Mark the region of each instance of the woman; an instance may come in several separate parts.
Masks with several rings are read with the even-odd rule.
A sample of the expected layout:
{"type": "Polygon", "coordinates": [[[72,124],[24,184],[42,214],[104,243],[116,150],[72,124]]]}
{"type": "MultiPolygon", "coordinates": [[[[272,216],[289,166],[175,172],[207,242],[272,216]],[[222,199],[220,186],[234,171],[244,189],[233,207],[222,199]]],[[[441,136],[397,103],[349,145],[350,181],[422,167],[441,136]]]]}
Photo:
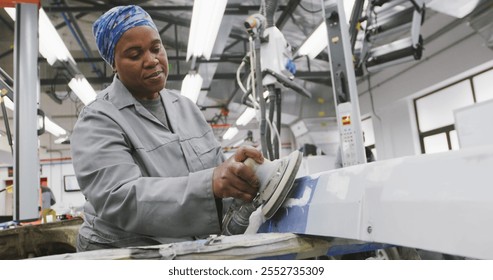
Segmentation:
{"type": "Polygon", "coordinates": [[[80,114],[71,138],[71,147],[74,167],[79,185],[87,200],[84,209],[84,223],[79,231],[77,251],[147,245],[192,240],[198,237],[221,232],[222,198],[231,197],[251,201],[257,193],[259,182],[253,171],[242,163],[248,156],[259,163],[264,162],[261,153],[252,147],[239,149],[233,157],[224,162],[220,145],[214,137],[212,130],[195,104],[175,91],[165,89],[168,72],[168,59],[156,26],[148,14],[140,6],[118,6],[105,13],[94,23],[93,31],[99,51],[104,60],[113,67],[115,74],[112,84],[97,95],[97,99],[86,107],[80,114]]]}

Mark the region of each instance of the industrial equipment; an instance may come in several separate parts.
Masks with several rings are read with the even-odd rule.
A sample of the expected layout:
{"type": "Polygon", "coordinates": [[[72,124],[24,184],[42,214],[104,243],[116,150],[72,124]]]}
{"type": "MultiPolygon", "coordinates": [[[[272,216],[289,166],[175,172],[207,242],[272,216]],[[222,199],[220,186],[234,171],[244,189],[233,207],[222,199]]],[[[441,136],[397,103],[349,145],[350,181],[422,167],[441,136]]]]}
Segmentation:
{"type": "Polygon", "coordinates": [[[276,160],[272,161],[265,159],[263,164],[257,164],[254,160],[249,158],[245,162],[246,165],[251,167],[255,172],[260,181],[260,186],[258,194],[252,203],[246,203],[236,198],[223,219],[223,234],[228,235],[240,234],[244,233],[249,225],[249,220],[252,213],[260,207],[262,214],[265,219],[270,219],[280,207],[288,196],[293,186],[294,180],[301,164],[302,154],[298,151],[294,151],[289,156],[276,160]]]}

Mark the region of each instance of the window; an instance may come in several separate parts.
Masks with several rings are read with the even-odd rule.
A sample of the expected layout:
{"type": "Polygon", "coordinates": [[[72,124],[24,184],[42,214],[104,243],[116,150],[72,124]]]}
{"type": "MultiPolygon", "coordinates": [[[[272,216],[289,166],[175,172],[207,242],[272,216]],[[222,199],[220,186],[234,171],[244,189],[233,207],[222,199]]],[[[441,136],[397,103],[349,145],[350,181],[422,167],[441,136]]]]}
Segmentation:
{"type": "Polygon", "coordinates": [[[361,122],[361,127],[364,134],[364,146],[370,148],[376,160],[378,158],[377,157],[375,145],[375,137],[374,133],[373,124],[371,117],[370,117],[363,119],[361,122]]]}
{"type": "Polygon", "coordinates": [[[491,82],[493,79],[493,68],[486,71],[451,84],[438,90],[425,95],[414,100],[416,116],[418,127],[422,153],[434,153],[459,149],[459,143],[457,134],[454,124],[454,110],[493,98],[493,85],[491,82]]]}
{"type": "Polygon", "coordinates": [[[493,88],[492,84],[493,78],[493,70],[490,70],[478,75],[474,77],[473,78],[473,84],[475,92],[477,102],[481,102],[486,100],[493,99],[493,88]]]}
{"type": "Polygon", "coordinates": [[[425,153],[434,153],[443,152],[449,150],[447,138],[447,134],[445,133],[441,133],[430,136],[424,137],[423,141],[424,143],[425,149],[425,153]]]}
{"type": "Polygon", "coordinates": [[[456,130],[452,130],[454,131],[450,131],[449,135],[451,148],[453,150],[458,150],[459,148],[459,143],[458,136],[456,130]]]}
{"type": "Polygon", "coordinates": [[[418,114],[418,118],[420,131],[425,132],[455,123],[454,122],[454,117],[453,110],[470,105],[474,103],[471,87],[469,81],[466,80],[433,93],[417,100],[416,103],[416,107],[418,114]]]}

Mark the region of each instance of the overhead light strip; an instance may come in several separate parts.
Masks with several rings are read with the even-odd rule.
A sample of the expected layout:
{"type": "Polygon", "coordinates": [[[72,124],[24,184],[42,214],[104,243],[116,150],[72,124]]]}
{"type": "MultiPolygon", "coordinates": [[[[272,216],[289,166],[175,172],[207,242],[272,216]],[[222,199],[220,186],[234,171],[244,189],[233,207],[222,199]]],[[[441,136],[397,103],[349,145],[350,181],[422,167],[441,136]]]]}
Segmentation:
{"type": "Polygon", "coordinates": [[[47,117],[45,115],[44,119],[45,125],[45,130],[57,137],[59,137],[63,135],[67,135],[67,131],[52,121],[47,117]]]}
{"type": "Polygon", "coordinates": [[[246,108],[246,109],[238,119],[237,118],[236,124],[239,125],[244,126],[248,124],[255,116],[256,114],[256,110],[252,108],[246,108]]]}
{"type": "Polygon", "coordinates": [[[297,54],[301,56],[307,56],[311,59],[313,59],[328,46],[328,34],[327,27],[325,22],[326,21],[322,22],[301,46],[298,50],[297,54]]]}
{"type": "Polygon", "coordinates": [[[225,140],[229,140],[233,138],[239,131],[237,127],[230,127],[224,134],[222,138],[225,140]]]}
{"type": "Polygon", "coordinates": [[[203,79],[199,74],[195,72],[191,72],[186,75],[182,83],[181,92],[182,95],[188,98],[193,102],[196,103],[198,99],[201,89],[203,81],[203,79]]]}
{"type": "Polygon", "coordinates": [[[72,78],[68,85],[81,101],[86,105],[87,105],[96,98],[96,93],[87,80],[83,75],[79,75],[73,78],[72,78]]]}
{"type": "Polygon", "coordinates": [[[195,0],[193,7],[192,17],[188,43],[187,52],[187,62],[192,56],[197,57],[203,57],[208,60],[210,59],[212,51],[227,4],[227,0],[195,0]]]}

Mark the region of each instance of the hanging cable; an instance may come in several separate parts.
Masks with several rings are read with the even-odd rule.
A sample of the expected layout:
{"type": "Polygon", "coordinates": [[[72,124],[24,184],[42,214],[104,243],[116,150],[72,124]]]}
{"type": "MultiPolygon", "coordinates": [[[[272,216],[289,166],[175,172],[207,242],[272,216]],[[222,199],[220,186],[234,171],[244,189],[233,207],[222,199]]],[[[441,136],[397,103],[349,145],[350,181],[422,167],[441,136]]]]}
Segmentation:
{"type": "Polygon", "coordinates": [[[280,158],[281,146],[281,139],[280,135],[281,133],[280,129],[281,121],[280,95],[279,93],[280,89],[276,88],[273,100],[269,101],[275,103],[272,107],[275,108],[276,120],[272,120],[272,129],[274,132],[274,136],[272,140],[274,144],[274,159],[278,159],[280,158]]]}
{"type": "Polygon", "coordinates": [[[381,123],[381,119],[376,112],[375,109],[373,96],[371,88],[370,76],[370,72],[367,71],[367,75],[368,91],[370,98],[372,112],[375,116],[381,123]]]}
{"type": "MultiPolygon", "coordinates": [[[[310,10],[303,6],[301,2],[298,5],[300,8],[309,13],[313,14],[318,13],[322,11],[322,8],[318,10],[310,10]]],[[[312,6],[313,8],[313,4],[312,2],[312,6]]]]}
{"type": "Polygon", "coordinates": [[[274,89],[274,85],[269,85],[268,87],[269,97],[268,102],[269,100],[269,109],[267,123],[268,121],[268,126],[266,130],[266,134],[265,138],[269,140],[267,143],[267,149],[269,153],[269,159],[273,160],[274,159],[274,153],[272,145],[274,139],[271,133],[274,129],[272,124],[274,116],[275,103],[273,103],[271,99],[271,95],[274,89]]]}
{"type": "Polygon", "coordinates": [[[250,36],[252,55],[251,63],[253,76],[252,83],[252,93],[255,100],[259,99],[260,115],[260,127],[259,125],[262,152],[264,156],[268,155],[267,147],[268,147],[266,135],[265,135],[267,127],[266,118],[266,109],[265,100],[262,95],[262,74],[259,55],[260,53],[260,39],[257,35],[254,42],[252,36],[250,36]]]}
{"type": "Polygon", "coordinates": [[[247,89],[244,86],[241,80],[240,75],[241,71],[244,67],[245,66],[245,62],[243,60],[242,62],[238,68],[236,72],[236,78],[238,85],[242,91],[243,93],[247,93],[247,89]]]}
{"type": "Polygon", "coordinates": [[[253,41],[253,39],[250,35],[249,39],[250,47],[250,71],[251,75],[247,78],[250,80],[250,88],[252,91],[252,96],[255,101],[256,101],[256,88],[254,76],[256,64],[254,48],[255,48],[255,45],[253,41]]]}
{"type": "Polygon", "coordinates": [[[269,117],[268,121],[269,127],[271,132],[267,138],[270,140],[270,149],[272,152],[272,159],[279,159],[280,157],[281,140],[280,135],[281,110],[280,105],[280,97],[279,90],[273,85],[268,85],[269,93],[269,117]],[[276,116],[276,120],[274,120],[274,116],[276,116]]]}

